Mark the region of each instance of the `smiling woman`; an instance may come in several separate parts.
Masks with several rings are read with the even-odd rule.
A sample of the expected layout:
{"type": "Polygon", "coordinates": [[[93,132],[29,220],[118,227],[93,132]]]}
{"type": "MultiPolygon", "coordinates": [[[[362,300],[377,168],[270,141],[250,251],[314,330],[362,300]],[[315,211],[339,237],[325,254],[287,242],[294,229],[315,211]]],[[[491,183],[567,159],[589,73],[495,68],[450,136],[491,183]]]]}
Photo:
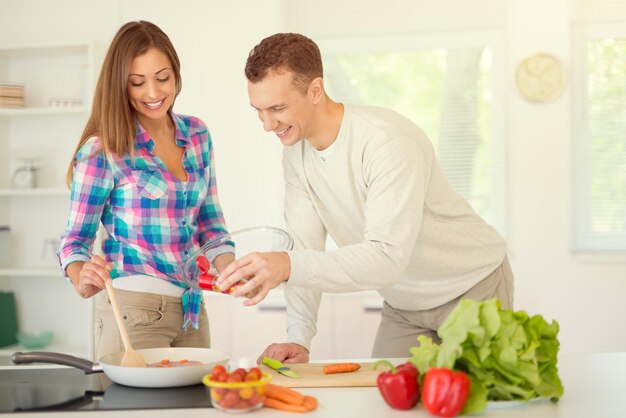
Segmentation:
{"type": "MultiPolygon", "coordinates": [[[[211,137],[204,122],[197,118],[174,113],[173,106],[182,84],[179,58],[167,35],[151,22],[138,21],[125,24],[116,34],[106,55],[97,85],[91,114],[70,164],[67,180],[71,187],[71,211],[59,252],[62,268],[80,296],[87,298],[97,295],[95,318],[95,337],[96,357],[121,350],[121,342],[115,326],[110,300],[101,290],[111,281],[133,347],[138,349],[157,347],[209,347],[208,321],[200,290],[191,288],[181,281],[181,266],[196,249],[216,236],[227,233],[215,186],[211,137]],[[103,243],[103,258],[91,252],[100,222],[108,234],[103,243]]],[[[226,245],[223,250],[216,251],[211,262],[220,272],[232,258],[226,245]]]]}

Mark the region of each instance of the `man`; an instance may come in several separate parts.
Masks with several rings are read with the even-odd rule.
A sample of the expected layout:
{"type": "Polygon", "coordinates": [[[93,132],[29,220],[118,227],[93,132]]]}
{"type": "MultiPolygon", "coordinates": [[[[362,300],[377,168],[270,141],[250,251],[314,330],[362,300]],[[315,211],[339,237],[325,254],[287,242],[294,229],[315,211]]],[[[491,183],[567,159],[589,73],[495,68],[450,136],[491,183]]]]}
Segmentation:
{"type": "Polygon", "coordinates": [[[321,57],[317,45],[304,35],[284,33],[267,37],[250,52],[245,69],[250,100],[266,131],[275,133],[284,146],[285,216],[288,229],[295,241],[295,249],[289,252],[253,253],[234,262],[222,272],[220,287],[228,288],[242,279],[249,280],[236,291],[235,296],[241,296],[259,286],[260,292],[243,304],[254,305],[263,299],[271,289],[285,282],[288,342],[269,345],[263,354],[287,362],[308,362],[310,341],[316,332],[317,311],[322,292],[348,292],[376,290],[385,300],[380,325],[372,353],[373,357],[408,357],[418,335],[427,335],[438,341],[436,330],[462,297],[478,300],[499,297],[503,307],[513,307],[513,277],[506,255],[506,245],[500,235],[477,215],[463,198],[453,191],[436,159],[434,150],[426,135],[411,121],[390,110],[336,103],[325,93],[321,57]],[[325,252],[326,233],[332,237],[339,249],[325,252]]]}

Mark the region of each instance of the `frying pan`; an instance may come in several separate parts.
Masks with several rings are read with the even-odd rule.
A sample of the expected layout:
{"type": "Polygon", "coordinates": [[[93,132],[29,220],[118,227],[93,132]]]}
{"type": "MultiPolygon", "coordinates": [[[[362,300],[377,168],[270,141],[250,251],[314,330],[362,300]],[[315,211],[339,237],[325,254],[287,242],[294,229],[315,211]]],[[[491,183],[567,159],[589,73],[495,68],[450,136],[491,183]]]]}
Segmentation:
{"type": "Polygon", "coordinates": [[[118,352],[101,357],[97,363],[84,359],[65,354],[52,352],[14,352],[11,358],[14,364],[23,364],[37,362],[60,364],[81,369],[87,374],[104,372],[106,376],[114,382],[122,385],[147,388],[159,388],[184,386],[200,384],[203,376],[210,373],[212,368],[217,364],[227,365],[229,354],[221,350],[198,348],[173,347],[175,348],[156,348],[135,350],[143,357],[147,363],[155,363],[165,359],[172,361],[189,360],[200,361],[201,365],[164,368],[158,367],[129,367],[121,366],[120,361],[125,352],[118,352]]]}

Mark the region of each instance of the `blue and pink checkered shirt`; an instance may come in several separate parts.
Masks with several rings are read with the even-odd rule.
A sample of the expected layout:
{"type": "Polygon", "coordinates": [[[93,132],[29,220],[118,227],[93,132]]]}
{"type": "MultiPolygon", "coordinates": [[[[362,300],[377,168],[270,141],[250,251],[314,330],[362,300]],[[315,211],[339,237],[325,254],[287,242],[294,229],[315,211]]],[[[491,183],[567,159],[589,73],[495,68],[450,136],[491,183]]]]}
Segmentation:
{"type": "MultiPolygon", "coordinates": [[[[160,159],[152,153],[155,145],[147,132],[137,123],[134,160],[130,155],[119,156],[112,154],[106,155],[102,152],[99,138],[93,137],[82,146],[76,155],[70,199],[70,214],[58,254],[63,271],[72,262],[90,260],[96,233],[101,221],[109,236],[103,243],[103,251],[107,261],[114,262],[111,278],[132,274],[143,274],[161,278],[181,287],[187,287],[181,280],[184,262],[200,245],[227,232],[217,193],[211,137],[207,128],[201,119],[170,113],[176,128],[175,137],[177,145],[185,149],[182,162],[188,175],[186,183],[181,181],[168,171],[160,159]]],[[[191,323],[197,329],[202,292],[188,287],[182,297],[184,315],[183,330],[191,323]]]]}

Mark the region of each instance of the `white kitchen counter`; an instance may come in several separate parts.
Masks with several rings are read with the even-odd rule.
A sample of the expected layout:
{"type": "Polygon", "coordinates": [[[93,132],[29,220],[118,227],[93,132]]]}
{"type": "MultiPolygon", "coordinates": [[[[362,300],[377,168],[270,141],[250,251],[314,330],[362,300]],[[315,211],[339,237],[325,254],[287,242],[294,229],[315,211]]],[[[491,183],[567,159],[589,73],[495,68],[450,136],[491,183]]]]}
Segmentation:
{"type": "MultiPolygon", "coordinates": [[[[591,418],[626,417],[626,353],[595,353],[593,354],[561,354],[559,361],[559,372],[565,388],[565,394],[558,404],[554,404],[546,400],[536,401],[516,407],[488,409],[479,416],[484,417],[571,418],[591,418]]],[[[302,415],[264,408],[246,415],[252,417],[263,417],[302,416],[313,418],[360,417],[358,418],[431,417],[420,405],[410,411],[396,411],[387,406],[375,387],[369,388],[309,388],[297,389],[306,394],[316,396],[320,404],[316,411],[302,415]]],[[[106,418],[110,417],[139,418],[163,418],[167,417],[188,418],[197,418],[226,417],[230,414],[210,409],[115,411],[90,411],[51,413],[28,413],[0,414],[0,418],[8,417],[15,418],[62,418],[106,418]]]]}

